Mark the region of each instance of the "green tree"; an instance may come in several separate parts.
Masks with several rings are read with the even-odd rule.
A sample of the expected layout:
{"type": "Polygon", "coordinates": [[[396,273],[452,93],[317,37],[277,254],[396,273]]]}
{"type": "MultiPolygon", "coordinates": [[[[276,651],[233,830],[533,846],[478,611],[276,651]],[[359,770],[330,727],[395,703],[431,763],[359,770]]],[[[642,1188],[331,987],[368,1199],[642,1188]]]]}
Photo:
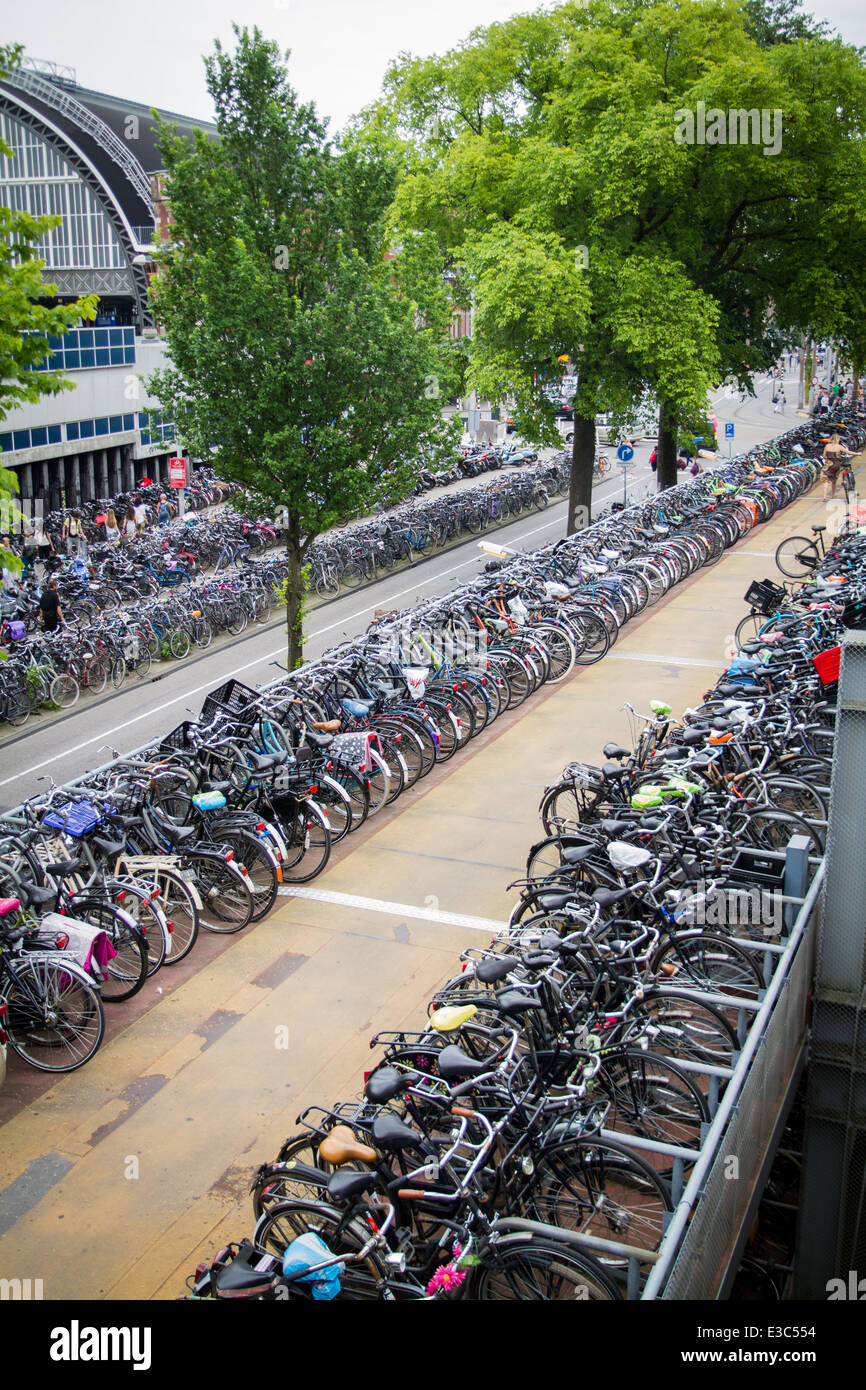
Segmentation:
{"type": "MultiPolygon", "coordinates": [[[[39,301],[50,300],[56,293],[56,287],[41,278],[45,263],[38,255],[38,241],[62,220],[57,216],[35,216],[0,205],[0,419],[5,419],[10,411],[23,404],[36,402],[43,396],[74,388],[74,383],[57,371],[33,371],[49,353],[49,335],[60,335],[84,319],[95,318],[97,298],[89,295],[66,305],[49,306],[39,301]]],[[[17,474],[0,468],[0,510],[10,516],[10,529],[20,523],[21,515],[13,500],[18,490],[17,474]]],[[[0,46],[0,77],[19,65],[21,45],[0,46]]],[[[0,140],[0,153],[8,157],[14,152],[0,140]]],[[[9,568],[18,564],[7,557],[5,562],[9,568]]]]}
{"type": "MultiPolygon", "coordinates": [[[[578,505],[589,506],[597,408],[624,422],[649,388],[661,405],[658,487],[674,482],[677,431],[701,425],[708,387],[730,378],[750,390],[752,372],[773,362],[780,343],[772,309],[799,265],[821,253],[821,226],[848,208],[862,183],[862,64],[858,52],[836,40],[792,34],[787,42],[760,44],[747,33],[743,8],[732,0],[587,1],[481,29],[442,59],[400,59],[386,79],[386,102],[415,144],[395,200],[398,221],[431,228],[466,270],[481,322],[473,368],[486,383],[502,369],[502,349],[488,323],[513,321],[512,375],[523,376],[522,426],[538,439],[549,422],[535,365],[544,348],[520,302],[536,302],[571,256],[580,257],[587,283],[580,295],[562,275],[563,306],[572,305],[571,349],[580,371],[575,420],[569,529],[578,505]],[[509,262],[521,237],[532,243],[525,283],[515,279],[509,262]],[[723,128],[707,132],[702,117],[717,111],[723,128]],[[501,253],[501,282],[492,266],[488,246],[501,253]]],[[[564,323],[546,306],[549,357],[555,357],[564,323]]]]}
{"type": "Polygon", "coordinates": [[[206,64],[208,86],[216,108],[218,140],[198,132],[192,145],[161,123],[159,136],[173,221],[172,244],[160,254],[154,294],[155,311],[166,332],[170,365],[154,374],[149,387],[171,414],[186,446],[203,457],[212,452],[222,476],[244,483],[244,506],[260,513],[279,511],[284,519],[288,561],[287,616],[290,666],[301,661],[302,564],[316,535],[369,508],[384,491],[402,496],[413,479],[419,452],[443,447],[439,373],[448,374],[443,340],[447,333],[447,307],[439,262],[431,257],[431,238],[405,238],[403,247],[387,247],[384,216],[394,189],[394,164],[371,143],[360,139],[335,149],[312,106],[300,104],[287,79],[277,47],[258,32],[236,27],[237,51],[230,55],[218,44],[206,64]]]}

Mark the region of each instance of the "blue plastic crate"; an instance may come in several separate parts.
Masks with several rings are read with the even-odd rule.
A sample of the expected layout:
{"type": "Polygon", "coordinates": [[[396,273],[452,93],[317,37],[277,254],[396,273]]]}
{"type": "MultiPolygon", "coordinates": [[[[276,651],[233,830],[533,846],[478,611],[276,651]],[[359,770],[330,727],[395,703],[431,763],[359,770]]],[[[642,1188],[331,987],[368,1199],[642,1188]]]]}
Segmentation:
{"type": "Polygon", "coordinates": [[[79,838],[90,832],[100,825],[104,819],[101,813],[88,802],[72,804],[49,812],[45,817],[43,823],[52,828],[63,832],[75,838],[79,838]]]}

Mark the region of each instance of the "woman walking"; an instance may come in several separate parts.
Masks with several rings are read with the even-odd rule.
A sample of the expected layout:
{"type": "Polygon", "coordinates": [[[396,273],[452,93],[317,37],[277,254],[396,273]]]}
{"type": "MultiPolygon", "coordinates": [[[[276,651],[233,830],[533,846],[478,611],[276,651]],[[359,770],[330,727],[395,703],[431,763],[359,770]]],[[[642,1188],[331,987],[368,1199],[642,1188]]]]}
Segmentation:
{"type": "Polygon", "coordinates": [[[824,488],[823,497],[825,501],[830,497],[835,498],[836,486],[843,469],[845,459],[852,456],[852,452],[845,448],[838,433],[834,433],[827,442],[823,452],[824,464],[821,475],[824,482],[824,488]]]}

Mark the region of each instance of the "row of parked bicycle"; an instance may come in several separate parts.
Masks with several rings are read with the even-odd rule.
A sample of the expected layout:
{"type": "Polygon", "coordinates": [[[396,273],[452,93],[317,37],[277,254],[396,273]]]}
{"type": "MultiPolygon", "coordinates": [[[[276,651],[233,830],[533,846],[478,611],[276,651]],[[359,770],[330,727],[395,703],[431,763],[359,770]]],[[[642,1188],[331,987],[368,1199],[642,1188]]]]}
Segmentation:
{"type": "MultiPolygon", "coordinates": [[[[227,511],[210,518],[191,518],[167,532],[152,530],[123,547],[95,542],[84,559],[52,557],[39,581],[34,575],[0,600],[0,643],[10,648],[10,658],[0,666],[0,718],[19,726],[40,708],[72,708],[84,691],[99,695],[110,682],[118,689],[128,676],[147,677],[153,660],[183,659],[194,647],[205,649],[220,631],[238,635],[251,622],[264,622],[283,605],[279,592],[288,572],[284,559],[273,557],[257,564],[256,556],[282,542],[280,527],[263,521],[251,522],[227,511]],[[56,578],[64,624],[61,636],[38,638],[39,595],[48,574],[56,578]],[[203,569],[230,570],[218,584],[201,579],[203,569]],[[161,594],[162,602],[143,605],[140,600],[161,594]]],[[[411,502],[378,519],[329,535],[311,547],[309,589],[321,595],[355,587],[464,533],[474,534],[528,508],[546,505],[551,494],[567,488],[568,466],[562,461],[545,465],[530,476],[513,476],[497,487],[481,489],[422,508],[411,502]]]]}
{"type": "MultiPolygon", "coordinates": [[[[185,959],[200,930],[235,932],[269,912],[281,882],[308,882],[325,868],[333,845],[449,758],[505,711],[519,706],[543,683],[563,679],[575,666],[599,661],[627,618],[657,599],[700,564],[709,564],[758,517],[810,486],[818,466],[797,456],[791,443],[788,465],[734,466],[724,476],[671,490],[650,507],[638,507],[477,579],[445,599],[428,600],[410,613],[378,616],[367,634],[258,693],[233,680],[207,698],[199,721],[188,721],[135,756],[114,760],[73,788],[52,790],[3,820],[2,883],[6,897],[28,903],[31,925],[49,905],[97,930],[104,1000],[129,998],[159,966],[185,959]]],[[[103,1034],[101,994],[89,971],[93,944],[86,945],[77,977],[48,951],[39,968],[56,978],[51,992],[44,981],[18,1046],[24,1057],[47,1070],[70,1070],[92,1056],[103,1034]]],[[[4,970],[20,970],[32,955],[23,948],[15,960],[4,950],[4,970]]]]}
{"type": "MultiPolygon", "coordinates": [[[[738,658],[698,706],[675,721],[669,706],[655,701],[648,717],[631,711],[634,747],[608,743],[600,766],[571,763],[543,794],[540,809],[545,838],[531,848],[507,927],[485,947],[464,950],[461,970],[435,993],[422,1027],[378,1032],[360,1098],[305,1109],[275,1157],[252,1174],[253,1237],[234,1242],[200,1264],[187,1281],[190,1298],[313,1299],[618,1299],[638,1296],[742,1048],[758,1001],[768,983],[797,906],[785,903],[784,851],[793,833],[805,834],[812,856],[822,854],[834,726],[834,675],[822,644],[836,639],[851,608],[808,591],[794,596],[804,623],[793,626],[787,612],[765,628],[758,665],[738,658]]],[[[834,567],[845,571],[846,605],[866,586],[866,541],[858,535],[842,538],[832,551],[834,567]]]]}

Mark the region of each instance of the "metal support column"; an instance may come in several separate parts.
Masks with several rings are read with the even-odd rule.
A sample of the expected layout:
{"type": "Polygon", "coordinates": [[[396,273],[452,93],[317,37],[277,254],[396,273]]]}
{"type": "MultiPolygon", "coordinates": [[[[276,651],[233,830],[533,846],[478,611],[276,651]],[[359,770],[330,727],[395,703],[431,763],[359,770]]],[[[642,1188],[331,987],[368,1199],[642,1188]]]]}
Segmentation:
{"type": "Polygon", "coordinates": [[[846,1280],[851,1269],[866,1275],[866,978],[866,877],[863,873],[864,787],[866,783],[866,633],[849,632],[843,641],[827,844],[827,872],[818,943],[806,1108],[803,1180],[800,1199],[800,1219],[793,1279],[794,1298],[826,1300],[830,1279],[846,1280]]]}

